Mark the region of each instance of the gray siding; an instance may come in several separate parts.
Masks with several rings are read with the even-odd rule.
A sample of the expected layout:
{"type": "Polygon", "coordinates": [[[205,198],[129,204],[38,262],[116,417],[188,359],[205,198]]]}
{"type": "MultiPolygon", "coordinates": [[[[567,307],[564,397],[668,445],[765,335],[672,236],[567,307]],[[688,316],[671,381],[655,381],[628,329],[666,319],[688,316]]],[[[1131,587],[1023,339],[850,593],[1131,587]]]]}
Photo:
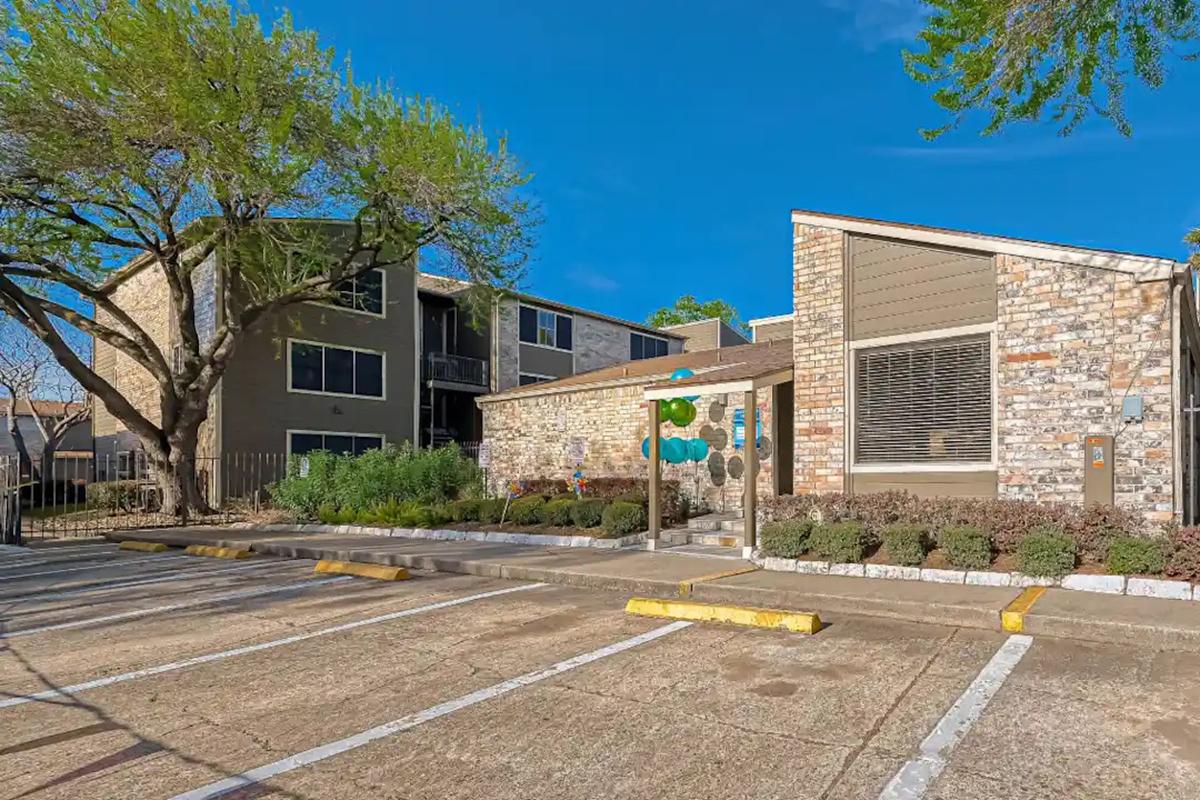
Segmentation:
{"type": "Polygon", "coordinates": [[[782,321],[758,325],[753,329],[754,339],[755,342],[763,342],[780,340],[787,341],[791,341],[792,337],[793,327],[791,320],[782,321]]]}
{"type": "Polygon", "coordinates": [[[849,239],[849,336],[855,340],[895,335],[996,321],[997,293],[993,258],[987,255],[922,246],[852,235],[849,239]]]}
{"type": "Polygon", "coordinates": [[[310,430],[384,435],[390,444],[413,440],[417,382],[414,270],[409,267],[390,267],[386,281],[387,302],[385,319],[316,304],[298,304],[272,319],[242,343],[233,356],[222,382],[221,413],[221,446],[224,453],[258,452],[283,453],[287,446],[286,430],[310,430]],[[385,352],[385,401],[342,396],[292,393],[288,391],[288,356],[287,339],[293,338],[385,352]]]}
{"type": "Polygon", "coordinates": [[[567,377],[574,374],[572,353],[520,342],[519,348],[520,356],[520,373],[532,374],[557,377],[567,377]]]}
{"type": "Polygon", "coordinates": [[[866,493],[889,491],[905,491],[920,497],[951,496],[993,498],[997,496],[998,480],[996,471],[975,472],[927,472],[873,474],[852,473],[849,478],[851,492],[866,493]]]}
{"type": "Polygon", "coordinates": [[[719,334],[719,347],[728,347],[742,345],[749,343],[749,339],[745,337],[742,333],[723,320],[718,320],[719,334]]]}
{"type": "Polygon", "coordinates": [[[610,322],[582,315],[575,315],[574,320],[575,373],[585,372],[613,365],[630,359],[630,328],[610,322]]]}
{"type": "Polygon", "coordinates": [[[493,326],[494,338],[492,365],[494,391],[503,391],[519,385],[519,340],[518,301],[511,299],[504,299],[497,302],[495,322],[493,326]]]}

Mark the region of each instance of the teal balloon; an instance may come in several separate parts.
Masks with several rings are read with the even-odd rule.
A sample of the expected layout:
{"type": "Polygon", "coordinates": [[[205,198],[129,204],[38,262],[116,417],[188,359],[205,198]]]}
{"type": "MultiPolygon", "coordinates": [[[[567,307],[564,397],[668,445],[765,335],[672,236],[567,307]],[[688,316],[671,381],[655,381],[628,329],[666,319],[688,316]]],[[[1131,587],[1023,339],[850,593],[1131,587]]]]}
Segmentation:
{"type": "Polygon", "coordinates": [[[668,463],[675,464],[680,464],[686,461],[688,456],[688,449],[684,440],[676,437],[671,437],[666,440],[664,447],[664,455],[668,463]]]}
{"type": "Polygon", "coordinates": [[[708,443],[704,439],[696,438],[688,441],[689,455],[691,460],[695,462],[699,462],[706,459],[709,451],[708,443]]]}
{"type": "Polygon", "coordinates": [[[694,376],[694,372],[687,368],[678,368],[670,375],[670,381],[679,380],[694,376]]]}
{"type": "Polygon", "coordinates": [[[649,437],[645,437],[643,440],[641,449],[642,451],[643,457],[648,459],[650,454],[649,437]]]}

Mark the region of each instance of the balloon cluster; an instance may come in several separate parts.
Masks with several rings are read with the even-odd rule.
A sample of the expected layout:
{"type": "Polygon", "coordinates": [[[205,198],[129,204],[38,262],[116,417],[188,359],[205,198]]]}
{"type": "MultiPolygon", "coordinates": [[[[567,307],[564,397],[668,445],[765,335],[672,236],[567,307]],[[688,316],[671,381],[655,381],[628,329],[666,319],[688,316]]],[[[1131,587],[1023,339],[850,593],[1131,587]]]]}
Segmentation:
{"type": "MultiPolygon", "coordinates": [[[[690,460],[696,462],[702,461],[707,457],[709,448],[707,442],[702,439],[693,439],[687,440],[676,437],[665,438],[659,437],[659,457],[671,464],[680,464],[690,460]]],[[[678,427],[687,427],[696,419],[697,411],[693,401],[699,400],[699,395],[674,398],[659,404],[660,421],[672,423],[678,427]]],[[[681,368],[674,371],[670,377],[670,381],[678,381],[695,375],[690,369],[681,368]]],[[[647,436],[642,442],[642,453],[645,458],[649,458],[650,440],[647,436]]]]}

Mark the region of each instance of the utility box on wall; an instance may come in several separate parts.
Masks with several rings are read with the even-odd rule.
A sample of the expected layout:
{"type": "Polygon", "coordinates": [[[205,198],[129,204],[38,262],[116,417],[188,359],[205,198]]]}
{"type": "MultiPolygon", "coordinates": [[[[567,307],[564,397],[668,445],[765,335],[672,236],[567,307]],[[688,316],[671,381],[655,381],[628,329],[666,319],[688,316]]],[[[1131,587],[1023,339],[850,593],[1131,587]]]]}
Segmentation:
{"type": "Polygon", "coordinates": [[[1114,501],[1114,476],[1113,457],[1114,441],[1112,435],[1087,435],[1085,439],[1084,466],[1084,505],[1096,503],[1111,505],[1114,501]]]}

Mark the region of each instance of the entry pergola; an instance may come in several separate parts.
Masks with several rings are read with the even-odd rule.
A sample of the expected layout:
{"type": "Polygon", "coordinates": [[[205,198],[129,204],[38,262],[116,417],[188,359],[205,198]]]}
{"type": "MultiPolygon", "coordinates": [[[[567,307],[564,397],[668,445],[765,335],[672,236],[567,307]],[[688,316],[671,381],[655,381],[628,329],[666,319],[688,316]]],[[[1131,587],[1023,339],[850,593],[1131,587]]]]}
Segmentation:
{"type": "MultiPolygon", "coordinates": [[[[649,523],[647,548],[655,550],[661,533],[661,512],[660,403],[681,396],[742,395],[744,400],[744,489],[743,504],[744,526],[743,557],[749,558],[756,544],[757,477],[759,469],[756,423],[757,391],[792,381],[793,371],[790,348],[763,348],[761,360],[718,367],[681,380],[660,382],[647,386],[644,391],[649,413],[649,523]]],[[[772,406],[772,420],[779,410],[772,406]]]]}

